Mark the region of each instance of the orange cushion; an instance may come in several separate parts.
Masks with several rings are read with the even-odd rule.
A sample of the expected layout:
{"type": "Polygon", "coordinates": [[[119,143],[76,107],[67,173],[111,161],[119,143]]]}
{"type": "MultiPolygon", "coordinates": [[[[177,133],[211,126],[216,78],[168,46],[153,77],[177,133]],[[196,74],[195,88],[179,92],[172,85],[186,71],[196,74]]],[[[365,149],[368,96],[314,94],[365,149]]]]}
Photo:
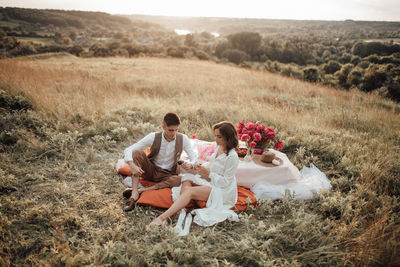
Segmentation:
{"type": "MultiPolygon", "coordinates": [[[[151,190],[143,192],[137,202],[137,203],[151,206],[159,208],[163,208],[167,209],[173,204],[172,197],[172,192],[171,188],[164,188],[157,190],[151,190]]],[[[247,201],[249,198],[249,204],[256,205],[257,202],[254,193],[249,189],[238,185],[238,199],[235,205],[234,209],[241,211],[245,211],[248,206],[247,201]]],[[[197,201],[189,203],[187,207],[191,207],[196,206],[202,208],[206,207],[206,201],[197,201]]],[[[156,184],[154,182],[148,181],[141,178],[139,180],[142,185],[146,187],[156,184]]]]}
{"type": "Polygon", "coordinates": [[[131,170],[129,166],[127,165],[129,164],[126,164],[124,165],[118,169],[118,173],[119,173],[126,176],[130,176],[131,174],[131,170]]]}
{"type": "MultiPolygon", "coordinates": [[[[235,210],[234,209],[241,211],[245,211],[247,209],[248,203],[247,201],[249,200],[249,204],[255,206],[257,202],[254,193],[249,189],[245,187],[239,186],[238,187],[238,198],[234,208],[231,209],[235,210]]],[[[196,201],[197,206],[201,208],[207,207],[206,206],[206,201],[196,201]]]]}

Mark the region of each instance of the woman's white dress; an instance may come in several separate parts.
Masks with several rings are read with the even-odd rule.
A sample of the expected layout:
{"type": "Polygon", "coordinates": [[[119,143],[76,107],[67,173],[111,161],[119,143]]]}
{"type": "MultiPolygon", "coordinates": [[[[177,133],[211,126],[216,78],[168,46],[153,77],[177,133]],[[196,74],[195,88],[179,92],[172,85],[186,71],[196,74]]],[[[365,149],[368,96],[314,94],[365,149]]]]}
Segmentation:
{"type": "MultiPolygon", "coordinates": [[[[230,209],[235,205],[237,198],[237,184],[235,175],[239,162],[238,156],[234,149],[230,150],[228,154],[223,153],[216,157],[216,154],[219,148],[217,147],[211,157],[209,162],[202,164],[211,171],[209,177],[212,180],[209,182],[197,175],[189,174],[190,173],[183,174],[182,181],[190,180],[199,185],[211,186],[211,191],[206,204],[206,208],[192,210],[192,214],[194,215],[193,221],[199,225],[204,226],[210,226],[227,219],[235,221],[238,221],[238,217],[236,213],[230,209]]],[[[180,196],[180,186],[172,188],[172,197],[174,201],[180,196]]]]}

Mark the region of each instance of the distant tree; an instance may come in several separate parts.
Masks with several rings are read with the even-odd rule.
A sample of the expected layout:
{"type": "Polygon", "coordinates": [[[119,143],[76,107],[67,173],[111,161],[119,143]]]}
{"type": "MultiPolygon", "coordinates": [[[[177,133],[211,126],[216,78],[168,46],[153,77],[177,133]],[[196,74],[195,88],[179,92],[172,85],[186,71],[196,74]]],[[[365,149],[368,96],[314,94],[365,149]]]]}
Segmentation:
{"type": "Polygon", "coordinates": [[[0,38],[2,38],[6,36],[7,35],[5,31],[4,30],[0,28],[0,38]]]}
{"type": "Polygon", "coordinates": [[[69,48],[68,49],[67,51],[72,54],[78,56],[80,56],[84,50],[82,47],[83,46],[78,45],[74,45],[76,46],[73,46],[69,48]]]}
{"type": "Polygon", "coordinates": [[[303,77],[303,73],[300,68],[296,65],[292,63],[293,64],[285,64],[281,69],[280,73],[285,76],[292,77],[299,79],[302,79],[303,77]]]}
{"type": "Polygon", "coordinates": [[[74,41],[76,40],[77,34],[75,31],[70,31],[68,35],[71,40],[74,41]]]}
{"type": "Polygon", "coordinates": [[[352,55],[348,53],[344,53],[339,59],[339,61],[343,64],[350,63],[352,56],[352,55]]]}
{"type": "Polygon", "coordinates": [[[369,67],[370,63],[369,61],[363,60],[357,65],[357,66],[361,68],[366,69],[369,67]]]}
{"type": "Polygon", "coordinates": [[[58,45],[48,45],[50,46],[45,46],[37,47],[37,53],[45,53],[58,52],[62,52],[66,51],[66,47],[58,45]]]}
{"type": "Polygon", "coordinates": [[[354,65],[354,66],[358,65],[361,61],[362,59],[358,56],[354,56],[354,54],[351,58],[350,63],[354,65]]]}
{"type": "Polygon", "coordinates": [[[121,32],[116,32],[113,34],[113,38],[118,39],[123,39],[124,38],[124,34],[121,32]]]}
{"type": "Polygon", "coordinates": [[[328,59],[331,55],[331,52],[328,50],[324,50],[323,55],[322,53],[322,58],[328,59]]]}
{"type": "Polygon", "coordinates": [[[216,46],[215,50],[215,54],[218,58],[222,58],[222,54],[228,49],[230,49],[232,48],[230,44],[227,40],[223,40],[225,41],[220,41],[216,46]]]}
{"type": "Polygon", "coordinates": [[[378,64],[380,60],[379,61],[379,57],[375,54],[374,54],[372,55],[371,55],[365,58],[366,60],[372,63],[377,64],[378,64]]]}
{"type": "Polygon", "coordinates": [[[7,36],[0,39],[0,49],[5,49],[7,51],[13,49],[19,45],[19,41],[14,37],[11,37],[7,36]]]}
{"type": "Polygon", "coordinates": [[[165,39],[163,43],[165,47],[169,47],[178,46],[182,44],[181,40],[179,36],[171,36],[165,39]]]}
{"type": "Polygon", "coordinates": [[[310,82],[318,82],[320,80],[319,71],[318,73],[318,68],[314,67],[308,67],[304,69],[303,70],[303,79],[310,82]]]}
{"type": "Polygon", "coordinates": [[[197,58],[201,60],[209,60],[210,58],[210,56],[205,52],[201,50],[196,49],[194,53],[197,58]]]}
{"type": "Polygon", "coordinates": [[[375,89],[380,88],[384,83],[386,79],[386,76],[384,68],[382,68],[378,65],[374,64],[371,64],[366,71],[364,77],[364,81],[362,87],[363,91],[371,91],[375,89]]]}
{"type": "Polygon", "coordinates": [[[356,55],[362,57],[368,56],[368,52],[369,54],[366,44],[363,42],[359,42],[353,45],[352,50],[351,50],[353,55],[356,55]]]}
{"type": "Polygon", "coordinates": [[[230,62],[237,64],[239,64],[249,59],[249,57],[246,53],[241,50],[235,49],[228,49],[224,51],[222,55],[222,58],[225,58],[230,62]]]}
{"type": "Polygon", "coordinates": [[[357,55],[361,57],[366,57],[373,54],[376,54],[380,56],[390,55],[396,52],[400,52],[400,45],[387,43],[387,44],[380,42],[357,42],[352,48],[351,50],[354,55],[357,55]]]}
{"type": "Polygon", "coordinates": [[[255,32],[242,32],[230,35],[227,37],[233,49],[241,50],[247,54],[252,57],[257,55],[258,54],[262,39],[260,34],[255,32]]]}
{"type": "Polygon", "coordinates": [[[208,40],[213,40],[215,38],[211,33],[203,31],[204,32],[201,32],[199,36],[203,39],[208,40]]]}
{"type": "Polygon", "coordinates": [[[351,86],[347,82],[349,73],[351,72],[354,67],[354,65],[349,63],[342,66],[341,70],[336,72],[335,75],[338,80],[339,85],[344,88],[347,89],[351,86]]]}
{"type": "Polygon", "coordinates": [[[98,57],[105,57],[110,55],[109,52],[109,50],[105,47],[101,45],[95,44],[96,45],[92,45],[89,49],[89,52],[91,52],[93,56],[98,57]]]}
{"type": "Polygon", "coordinates": [[[23,43],[21,44],[10,51],[10,54],[13,56],[22,56],[34,54],[37,52],[36,49],[32,43],[23,43]]]}
{"type": "Polygon", "coordinates": [[[323,68],[323,70],[324,70],[326,74],[332,74],[341,69],[341,64],[338,62],[334,60],[330,60],[323,68]]]}
{"type": "Polygon", "coordinates": [[[178,47],[172,46],[174,47],[168,47],[167,50],[167,55],[172,57],[183,58],[185,57],[185,53],[188,51],[187,47],[181,47],[183,46],[178,47]]]}
{"type": "Polygon", "coordinates": [[[118,42],[111,42],[113,43],[109,43],[107,46],[110,51],[115,50],[120,48],[121,44],[118,42]]]}
{"type": "Polygon", "coordinates": [[[72,42],[70,38],[66,36],[63,36],[62,41],[63,44],[68,45],[72,42]]]}
{"type": "Polygon", "coordinates": [[[54,36],[54,40],[55,42],[60,44],[63,43],[63,36],[60,32],[56,31],[58,32],[55,32],[54,36]]]}
{"type": "Polygon", "coordinates": [[[186,34],[184,42],[184,45],[190,47],[196,47],[197,45],[197,44],[195,40],[195,38],[193,34],[186,34]]]}
{"type": "Polygon", "coordinates": [[[128,45],[124,46],[124,50],[125,48],[126,50],[127,51],[129,56],[134,56],[138,55],[143,52],[143,51],[142,47],[136,44],[132,45],[128,45]]]}
{"type": "Polygon", "coordinates": [[[387,71],[387,79],[386,84],[388,91],[390,97],[395,100],[400,101],[400,66],[395,66],[397,67],[392,67],[388,73],[387,71]]]}
{"type": "Polygon", "coordinates": [[[360,85],[363,79],[364,70],[360,68],[356,67],[357,68],[352,69],[348,75],[347,79],[347,83],[351,86],[356,86],[360,85]]]}
{"type": "Polygon", "coordinates": [[[264,39],[264,45],[262,48],[263,53],[271,60],[280,60],[281,58],[281,47],[280,43],[276,40],[270,39],[264,39]]]}

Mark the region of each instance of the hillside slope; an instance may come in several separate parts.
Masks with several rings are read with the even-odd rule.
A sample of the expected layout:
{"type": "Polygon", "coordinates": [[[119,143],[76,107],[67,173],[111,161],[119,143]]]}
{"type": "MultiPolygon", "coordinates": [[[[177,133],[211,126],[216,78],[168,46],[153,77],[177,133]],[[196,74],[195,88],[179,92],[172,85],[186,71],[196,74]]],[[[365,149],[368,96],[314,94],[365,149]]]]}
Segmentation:
{"type": "Polygon", "coordinates": [[[68,55],[53,54],[45,58],[36,56],[0,61],[0,213],[0,260],[1,264],[45,266],[64,265],[154,265],[161,264],[265,266],[270,265],[387,265],[398,261],[400,228],[397,214],[399,210],[400,134],[400,105],[375,95],[351,91],[340,91],[265,72],[194,60],[149,58],[98,58],[84,59],[68,55]],[[334,189],[310,201],[294,201],[290,195],[279,201],[266,201],[239,214],[240,223],[224,222],[208,229],[194,225],[189,236],[181,238],[176,236],[170,227],[146,231],[145,226],[161,211],[148,207],[138,207],[131,213],[123,213],[122,184],[114,169],[115,161],[121,157],[123,149],[149,132],[160,129],[160,118],[166,111],[176,111],[182,118],[181,131],[189,135],[194,134],[205,140],[212,140],[210,125],[220,120],[241,121],[260,121],[275,128],[284,144],[283,150],[298,168],[313,163],[328,175],[334,189]]]}

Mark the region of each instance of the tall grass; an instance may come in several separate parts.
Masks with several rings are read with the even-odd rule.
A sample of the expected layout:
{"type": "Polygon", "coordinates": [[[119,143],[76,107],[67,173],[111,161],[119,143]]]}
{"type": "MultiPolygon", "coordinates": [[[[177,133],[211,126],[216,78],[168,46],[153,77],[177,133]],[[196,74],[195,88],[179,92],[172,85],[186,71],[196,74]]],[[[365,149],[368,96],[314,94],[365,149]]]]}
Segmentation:
{"type": "Polygon", "coordinates": [[[239,68],[210,62],[183,59],[137,58],[120,58],[84,59],[66,55],[50,55],[46,58],[36,56],[0,61],[0,88],[2,92],[1,127],[0,187],[2,236],[0,258],[4,263],[42,265],[174,265],[354,265],[383,265],[396,262],[399,250],[399,212],[400,132],[400,105],[376,95],[352,91],[341,91],[304,82],[266,72],[239,68]],[[295,201],[289,196],[282,201],[266,202],[241,214],[239,223],[226,222],[211,228],[193,227],[191,235],[180,239],[168,228],[146,232],[143,227],[160,211],[147,207],[139,207],[129,215],[121,211],[123,201],[120,195],[123,188],[112,166],[124,148],[147,133],[158,129],[162,115],[168,111],[178,112],[182,119],[181,131],[190,134],[196,133],[202,139],[211,140],[210,125],[220,120],[241,121],[261,121],[276,128],[284,144],[284,151],[298,168],[314,162],[331,180],[334,189],[309,201],[295,201]],[[34,111],[13,111],[7,101],[19,101],[26,98],[33,105],[34,111]]]}

